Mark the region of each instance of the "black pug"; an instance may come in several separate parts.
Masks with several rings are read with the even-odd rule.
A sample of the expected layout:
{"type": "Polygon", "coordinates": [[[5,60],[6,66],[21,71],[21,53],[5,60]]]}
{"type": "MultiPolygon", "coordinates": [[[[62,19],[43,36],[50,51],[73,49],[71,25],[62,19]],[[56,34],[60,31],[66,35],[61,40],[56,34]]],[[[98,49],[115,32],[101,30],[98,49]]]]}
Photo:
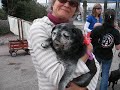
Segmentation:
{"type": "MultiPolygon", "coordinates": [[[[81,30],[75,27],[75,25],[67,23],[61,23],[63,24],[59,24],[54,27],[51,33],[51,38],[50,38],[46,41],[49,43],[45,45],[42,47],[46,48],[50,46],[51,46],[56,53],[57,54],[57,58],[61,61],[60,62],[64,64],[65,68],[66,68],[64,73],[60,81],[58,86],[58,90],[66,90],[64,89],[70,85],[68,84],[72,78],[73,73],[75,72],[78,60],[80,58],[86,53],[86,48],[87,46],[82,42],[84,42],[84,38],[81,30]]],[[[82,87],[86,87],[90,82],[94,75],[96,74],[97,70],[95,63],[95,61],[93,60],[87,60],[86,64],[88,67],[90,71],[91,72],[89,72],[78,77],[73,79],[72,82],[73,82],[82,87]]]]}
{"type": "Polygon", "coordinates": [[[111,72],[108,82],[109,80],[109,85],[108,85],[109,87],[112,81],[112,90],[114,90],[114,85],[117,84],[117,83],[120,78],[120,65],[119,63],[119,68],[117,70],[111,71],[111,72]]]}

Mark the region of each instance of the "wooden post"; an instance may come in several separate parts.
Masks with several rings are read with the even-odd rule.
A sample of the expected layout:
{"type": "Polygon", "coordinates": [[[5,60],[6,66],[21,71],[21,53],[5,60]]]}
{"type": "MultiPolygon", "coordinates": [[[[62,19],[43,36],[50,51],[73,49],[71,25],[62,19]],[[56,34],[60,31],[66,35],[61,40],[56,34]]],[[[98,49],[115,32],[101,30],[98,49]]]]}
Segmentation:
{"type": "Polygon", "coordinates": [[[22,38],[22,42],[24,39],[23,28],[22,20],[20,20],[21,24],[21,28],[22,38]]]}
{"type": "Polygon", "coordinates": [[[19,19],[17,19],[18,28],[19,36],[19,40],[21,40],[21,38],[20,27],[19,19]]]}
{"type": "Polygon", "coordinates": [[[87,1],[85,0],[83,2],[83,21],[86,22],[86,18],[87,10],[87,1]]]}
{"type": "Polygon", "coordinates": [[[104,3],[104,13],[106,11],[107,7],[107,0],[105,0],[104,3]]]}

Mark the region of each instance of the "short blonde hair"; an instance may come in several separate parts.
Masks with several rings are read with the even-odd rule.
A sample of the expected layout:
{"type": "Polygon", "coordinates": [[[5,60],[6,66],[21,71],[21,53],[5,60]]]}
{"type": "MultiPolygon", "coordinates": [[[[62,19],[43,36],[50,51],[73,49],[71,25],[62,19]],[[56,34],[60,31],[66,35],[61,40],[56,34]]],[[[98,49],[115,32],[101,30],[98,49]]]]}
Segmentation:
{"type": "MultiPolygon", "coordinates": [[[[96,8],[101,8],[102,10],[102,8],[101,4],[98,3],[94,5],[92,11],[92,15],[95,16],[96,16],[97,12],[96,13],[96,8]]],[[[100,17],[101,14],[97,15],[100,17]]]]}

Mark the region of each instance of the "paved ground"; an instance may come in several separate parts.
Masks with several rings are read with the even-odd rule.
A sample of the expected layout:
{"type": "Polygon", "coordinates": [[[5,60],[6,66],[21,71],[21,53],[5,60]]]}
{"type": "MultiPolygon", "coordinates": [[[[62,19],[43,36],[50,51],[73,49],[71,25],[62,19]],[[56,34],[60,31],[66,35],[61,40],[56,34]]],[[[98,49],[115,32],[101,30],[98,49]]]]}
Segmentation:
{"type": "MultiPolygon", "coordinates": [[[[38,90],[37,81],[36,72],[32,63],[30,55],[26,55],[25,51],[21,50],[18,51],[17,53],[18,53],[17,57],[11,57],[8,51],[9,51],[8,45],[6,44],[4,45],[0,45],[0,90],[38,90]]],[[[118,58],[117,53],[118,55],[118,51],[117,50],[114,54],[114,57],[112,65],[111,70],[114,70],[118,68],[118,64],[120,63],[120,58],[118,58]]],[[[117,85],[115,85],[115,90],[120,90],[120,79],[117,85]]],[[[0,41],[6,40],[5,38],[1,37],[0,36],[0,41]]],[[[99,84],[100,80],[99,78],[98,87],[97,85],[97,90],[99,90],[99,84]]],[[[12,38],[10,35],[9,37],[7,36],[8,39],[12,39],[12,38]]],[[[108,90],[112,90],[110,85],[108,90]]]]}
{"type": "Polygon", "coordinates": [[[2,45],[4,46],[0,46],[0,90],[38,90],[37,83],[36,73],[32,63],[31,60],[31,59],[30,55],[25,55],[27,54],[23,51],[22,50],[17,52],[18,54],[18,56],[16,57],[11,57],[8,51],[9,49],[7,45],[2,45]]]}

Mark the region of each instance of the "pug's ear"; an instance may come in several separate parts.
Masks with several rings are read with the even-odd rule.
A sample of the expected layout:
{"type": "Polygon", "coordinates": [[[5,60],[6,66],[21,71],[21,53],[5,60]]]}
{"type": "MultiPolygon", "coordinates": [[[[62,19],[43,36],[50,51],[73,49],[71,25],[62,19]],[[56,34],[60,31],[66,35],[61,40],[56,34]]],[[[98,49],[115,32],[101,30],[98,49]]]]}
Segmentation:
{"type": "Polygon", "coordinates": [[[72,33],[76,36],[77,35],[77,31],[76,28],[72,28],[72,33]]]}
{"type": "Polygon", "coordinates": [[[72,31],[75,35],[79,36],[79,38],[83,36],[81,29],[77,28],[73,28],[72,31]]]}
{"type": "Polygon", "coordinates": [[[56,26],[55,25],[52,29],[51,33],[55,30],[56,26]]]}

